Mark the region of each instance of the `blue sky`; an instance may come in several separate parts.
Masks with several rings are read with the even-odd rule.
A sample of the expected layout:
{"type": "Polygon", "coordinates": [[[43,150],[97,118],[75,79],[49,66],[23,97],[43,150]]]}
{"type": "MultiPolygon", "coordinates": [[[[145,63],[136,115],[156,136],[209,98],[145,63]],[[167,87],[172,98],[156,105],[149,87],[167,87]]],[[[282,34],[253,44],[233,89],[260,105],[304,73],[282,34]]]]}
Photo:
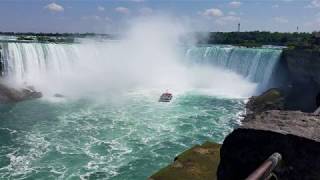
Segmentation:
{"type": "Polygon", "coordinates": [[[232,31],[236,30],[238,21],[240,22],[242,31],[263,30],[272,31],[291,32],[296,31],[296,27],[299,26],[299,31],[305,31],[310,32],[316,30],[320,30],[320,0],[0,0],[0,31],[31,32],[87,32],[108,33],[121,32],[132,19],[142,16],[146,17],[158,15],[165,15],[192,26],[195,30],[202,31],[232,31]]]}

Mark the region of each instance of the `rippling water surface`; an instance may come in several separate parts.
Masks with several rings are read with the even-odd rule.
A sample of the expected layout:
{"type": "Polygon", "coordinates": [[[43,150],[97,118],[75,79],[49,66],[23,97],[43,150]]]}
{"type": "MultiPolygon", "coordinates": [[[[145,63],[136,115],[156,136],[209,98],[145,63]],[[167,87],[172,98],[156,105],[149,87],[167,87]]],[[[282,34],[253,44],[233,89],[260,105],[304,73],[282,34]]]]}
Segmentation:
{"type": "Polygon", "coordinates": [[[189,92],[176,95],[171,103],[157,103],[159,93],[132,92],[120,97],[111,96],[98,99],[86,99],[76,100],[68,99],[56,101],[43,99],[23,102],[15,105],[2,105],[0,111],[0,179],[122,179],[135,180],[145,179],[153,173],[168,164],[179,153],[195,144],[210,140],[218,142],[222,142],[225,137],[239,123],[238,116],[244,108],[244,99],[237,99],[217,97],[195,92],[189,92]]]}

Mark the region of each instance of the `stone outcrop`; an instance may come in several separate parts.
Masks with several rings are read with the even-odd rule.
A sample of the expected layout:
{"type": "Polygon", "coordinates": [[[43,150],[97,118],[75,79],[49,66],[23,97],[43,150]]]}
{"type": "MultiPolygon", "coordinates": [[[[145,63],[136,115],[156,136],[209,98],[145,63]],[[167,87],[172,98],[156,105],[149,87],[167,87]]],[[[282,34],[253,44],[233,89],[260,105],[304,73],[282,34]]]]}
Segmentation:
{"type": "Polygon", "coordinates": [[[259,96],[254,96],[250,98],[246,105],[247,114],[258,113],[268,110],[283,110],[284,108],[284,97],[283,95],[279,89],[273,88],[274,89],[270,89],[259,96]]]}
{"type": "Polygon", "coordinates": [[[286,180],[299,180],[301,179],[316,180],[320,179],[320,117],[309,113],[304,113],[297,111],[284,111],[272,110],[254,114],[245,118],[241,127],[235,130],[230,134],[226,138],[221,149],[220,155],[221,159],[218,171],[218,178],[222,180],[231,180],[244,179],[252,172],[266,159],[274,152],[278,152],[282,155],[283,160],[280,166],[276,171],[278,178],[286,180]]]}
{"type": "Polygon", "coordinates": [[[16,102],[33,99],[42,97],[42,93],[40,92],[35,91],[32,87],[28,87],[20,89],[17,89],[9,87],[3,84],[0,84],[0,103],[9,103],[16,102]]]}
{"type": "Polygon", "coordinates": [[[186,151],[176,157],[173,163],[162,169],[155,174],[150,177],[149,180],[216,180],[216,174],[219,162],[220,144],[213,143],[207,142],[201,145],[197,145],[186,151]]]}

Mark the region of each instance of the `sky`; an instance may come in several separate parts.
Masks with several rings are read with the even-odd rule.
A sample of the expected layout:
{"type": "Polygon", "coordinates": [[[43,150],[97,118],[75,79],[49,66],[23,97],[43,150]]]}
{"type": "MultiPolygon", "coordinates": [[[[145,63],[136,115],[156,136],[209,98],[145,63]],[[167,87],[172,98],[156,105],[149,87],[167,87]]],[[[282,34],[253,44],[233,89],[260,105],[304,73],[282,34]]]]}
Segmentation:
{"type": "Polygon", "coordinates": [[[239,22],[241,25],[241,31],[264,31],[295,32],[299,26],[299,32],[310,32],[320,30],[320,0],[0,0],[0,31],[27,32],[76,32],[115,33],[122,32],[133,19],[144,17],[161,16],[168,17],[192,27],[192,31],[236,31],[239,22]]]}

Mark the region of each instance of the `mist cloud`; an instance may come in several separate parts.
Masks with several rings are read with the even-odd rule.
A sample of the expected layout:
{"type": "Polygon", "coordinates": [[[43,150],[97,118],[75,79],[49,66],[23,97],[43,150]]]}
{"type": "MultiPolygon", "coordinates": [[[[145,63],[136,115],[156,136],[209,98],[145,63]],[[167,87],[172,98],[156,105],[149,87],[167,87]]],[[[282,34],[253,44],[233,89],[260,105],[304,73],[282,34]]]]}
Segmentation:
{"type": "Polygon", "coordinates": [[[64,7],[61,5],[55,3],[52,3],[48,4],[46,7],[45,5],[45,9],[47,9],[52,12],[63,12],[64,11],[64,7]]]}

